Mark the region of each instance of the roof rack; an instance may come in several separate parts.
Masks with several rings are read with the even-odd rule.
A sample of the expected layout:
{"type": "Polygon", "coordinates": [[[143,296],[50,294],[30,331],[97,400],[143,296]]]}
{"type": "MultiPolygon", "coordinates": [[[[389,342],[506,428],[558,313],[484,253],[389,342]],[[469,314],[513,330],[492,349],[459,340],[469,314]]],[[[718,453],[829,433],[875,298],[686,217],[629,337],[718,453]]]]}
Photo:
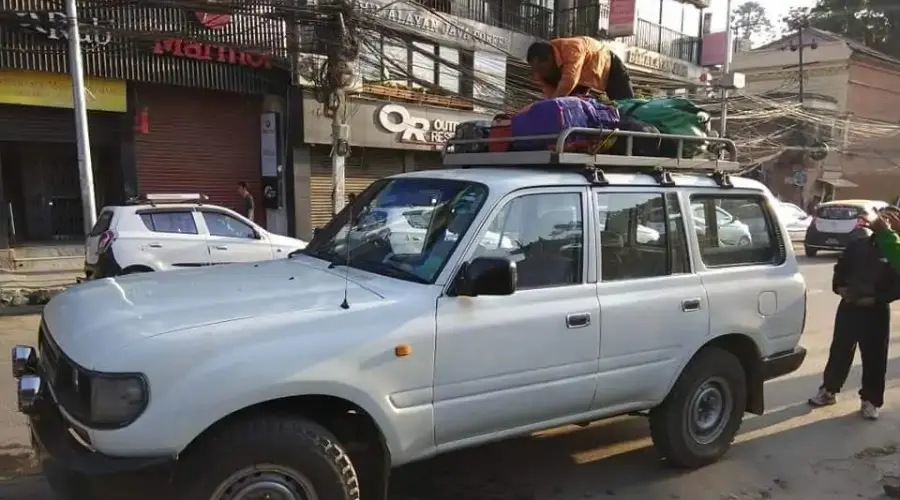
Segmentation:
{"type": "Polygon", "coordinates": [[[156,193],[140,195],[131,198],[125,203],[129,205],[147,204],[154,206],[166,204],[178,204],[193,203],[202,204],[209,200],[208,196],[202,193],[156,193]]]}
{"type": "Polygon", "coordinates": [[[729,175],[740,171],[736,147],[733,140],[715,137],[702,137],[590,128],[568,128],[555,135],[477,139],[451,139],[445,145],[443,153],[444,166],[516,166],[569,166],[583,170],[589,175],[589,180],[596,184],[606,184],[602,170],[623,170],[631,172],[646,172],[656,176],[660,183],[666,185],[673,184],[670,172],[685,173],[692,172],[710,174],[720,186],[731,187],[729,175]],[[620,137],[626,140],[626,155],[575,153],[565,152],[566,141],[573,135],[598,137],[620,137]],[[453,146],[504,142],[513,143],[523,141],[541,141],[554,142],[554,148],[547,150],[469,153],[465,152],[456,153],[453,146]],[[638,156],[632,155],[634,140],[643,138],[675,141],[678,158],[638,156]],[[708,157],[682,158],[686,143],[698,143],[712,146],[708,157]],[[719,159],[720,152],[723,148],[727,153],[727,160],[719,159]]]}

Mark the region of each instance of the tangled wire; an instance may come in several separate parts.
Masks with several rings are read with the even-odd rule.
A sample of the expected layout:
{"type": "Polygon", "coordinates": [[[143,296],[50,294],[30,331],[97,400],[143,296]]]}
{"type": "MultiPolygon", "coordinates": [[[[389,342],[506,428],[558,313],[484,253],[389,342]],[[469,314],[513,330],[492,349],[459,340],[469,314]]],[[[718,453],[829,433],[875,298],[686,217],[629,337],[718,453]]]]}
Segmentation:
{"type": "Polygon", "coordinates": [[[344,106],[344,94],[343,89],[349,86],[354,76],[354,64],[359,54],[358,31],[358,24],[356,20],[356,14],[351,3],[341,0],[334,13],[334,21],[328,24],[320,33],[327,41],[327,57],[321,64],[314,76],[316,100],[324,105],[324,116],[331,118],[344,106]]]}

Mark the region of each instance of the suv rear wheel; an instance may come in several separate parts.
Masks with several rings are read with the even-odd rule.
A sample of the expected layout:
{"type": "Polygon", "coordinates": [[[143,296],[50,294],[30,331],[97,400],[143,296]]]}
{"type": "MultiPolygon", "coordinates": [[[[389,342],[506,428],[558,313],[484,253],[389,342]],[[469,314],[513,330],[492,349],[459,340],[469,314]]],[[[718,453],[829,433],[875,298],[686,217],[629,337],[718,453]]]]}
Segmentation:
{"type": "Polygon", "coordinates": [[[252,498],[275,498],[287,500],[359,500],[358,476],[346,452],[330,432],[310,420],[285,416],[263,416],[238,423],[201,443],[199,448],[192,452],[178,475],[183,500],[242,500],[252,498]]]}
{"type": "Polygon", "coordinates": [[[727,452],[741,424],[746,405],[746,377],[740,360],[730,352],[717,348],[705,348],[699,352],[684,370],[663,403],[650,412],[650,422],[651,434],[654,444],[667,460],[677,466],[688,468],[697,468],[714,462],[727,452]]]}

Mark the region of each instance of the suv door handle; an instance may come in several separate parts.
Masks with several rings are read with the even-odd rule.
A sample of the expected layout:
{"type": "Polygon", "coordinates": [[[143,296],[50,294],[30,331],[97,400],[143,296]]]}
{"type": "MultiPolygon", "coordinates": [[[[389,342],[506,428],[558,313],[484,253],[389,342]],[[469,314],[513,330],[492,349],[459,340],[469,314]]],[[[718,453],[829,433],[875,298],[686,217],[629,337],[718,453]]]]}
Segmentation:
{"type": "Polygon", "coordinates": [[[225,245],[218,245],[214,247],[216,248],[214,249],[221,250],[226,250],[229,248],[225,245]]]}
{"type": "Polygon", "coordinates": [[[568,328],[581,328],[589,326],[591,321],[591,317],[590,313],[575,313],[567,315],[566,320],[566,324],[568,328]]]}
{"type": "Polygon", "coordinates": [[[162,244],[158,243],[150,243],[148,246],[151,248],[162,248],[163,246],[162,244]]]}
{"type": "Polygon", "coordinates": [[[700,310],[701,306],[701,298],[691,298],[689,299],[684,299],[681,304],[683,312],[691,312],[700,310]]]}

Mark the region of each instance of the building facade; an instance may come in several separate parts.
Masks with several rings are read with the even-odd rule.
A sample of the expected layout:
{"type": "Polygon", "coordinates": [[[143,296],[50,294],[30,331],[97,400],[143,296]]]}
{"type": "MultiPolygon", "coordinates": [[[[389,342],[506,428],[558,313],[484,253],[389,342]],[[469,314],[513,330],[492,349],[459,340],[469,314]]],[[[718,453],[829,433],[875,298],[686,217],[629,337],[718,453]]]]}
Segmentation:
{"type": "Polygon", "coordinates": [[[803,124],[806,135],[829,144],[829,154],[822,160],[810,160],[809,156],[792,151],[766,162],[764,169],[769,187],[784,198],[807,205],[816,200],[842,198],[867,198],[893,202],[900,194],[900,150],[895,143],[900,128],[900,61],[865,47],[858,43],[835,34],[815,29],[804,30],[804,63],[801,71],[798,54],[790,48],[798,46],[798,35],[790,36],[756,50],[736,54],[733,68],[748,75],[746,92],[761,96],[788,96],[793,103],[799,102],[799,82],[802,74],[804,85],[804,106],[814,118],[803,124]],[[808,47],[815,40],[817,48],[808,47]]]}
{"type": "MultiPolygon", "coordinates": [[[[239,209],[238,181],[248,182],[255,199],[263,201],[262,183],[283,185],[284,148],[280,146],[285,125],[282,118],[291,77],[284,64],[284,30],[281,25],[235,15],[206,13],[151,2],[105,7],[85,3],[80,15],[97,207],[121,202],[140,193],[205,193],[213,203],[239,209]],[[178,33],[180,37],[167,37],[153,33],[178,33]]],[[[53,2],[0,0],[0,10],[9,22],[0,33],[0,203],[0,236],[3,246],[82,239],[83,231],[79,176],[66,32],[59,27],[64,16],[53,2]]],[[[284,196],[279,203],[268,203],[272,210],[257,210],[257,222],[288,232],[284,196]]]]}

